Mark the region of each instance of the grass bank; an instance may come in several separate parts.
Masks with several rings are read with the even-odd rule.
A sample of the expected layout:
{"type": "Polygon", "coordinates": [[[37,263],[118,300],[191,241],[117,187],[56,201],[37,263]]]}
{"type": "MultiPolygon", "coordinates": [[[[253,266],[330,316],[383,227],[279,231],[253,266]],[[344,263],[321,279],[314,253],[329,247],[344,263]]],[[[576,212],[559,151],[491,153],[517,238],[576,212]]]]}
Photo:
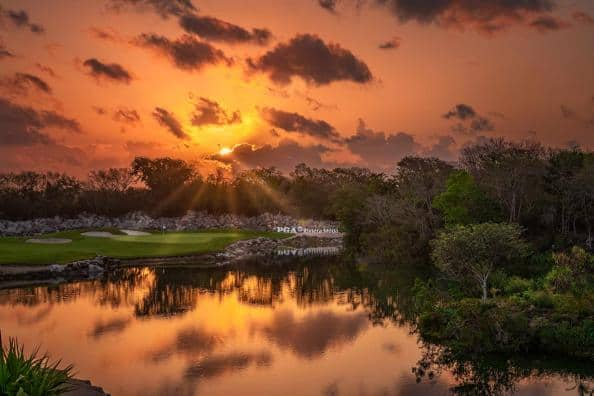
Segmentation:
{"type": "Polygon", "coordinates": [[[144,236],[115,235],[109,238],[90,237],[81,235],[81,230],[46,234],[37,238],[52,238],[71,239],[72,243],[52,245],[26,243],[29,238],[19,237],[6,237],[0,238],[0,265],[39,265],[70,262],[94,257],[98,255],[122,259],[133,258],[165,257],[202,254],[222,250],[230,244],[239,240],[263,237],[278,239],[285,237],[284,233],[232,230],[188,232],[177,232],[155,233],[144,236]]]}

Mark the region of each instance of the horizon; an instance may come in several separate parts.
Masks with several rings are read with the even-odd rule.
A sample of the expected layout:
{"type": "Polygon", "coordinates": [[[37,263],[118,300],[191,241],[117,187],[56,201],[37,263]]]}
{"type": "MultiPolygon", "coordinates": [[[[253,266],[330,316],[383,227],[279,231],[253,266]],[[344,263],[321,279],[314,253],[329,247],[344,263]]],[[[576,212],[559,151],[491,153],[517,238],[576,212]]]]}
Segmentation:
{"type": "Polygon", "coordinates": [[[68,0],[53,1],[52,6],[31,0],[20,1],[0,0],[0,171],[58,171],[82,177],[92,170],[128,166],[135,156],[182,158],[208,169],[236,170],[274,166],[285,173],[301,162],[317,168],[364,167],[385,173],[406,155],[436,156],[447,161],[456,160],[461,146],[499,137],[514,140],[536,140],[551,148],[578,145],[586,149],[594,148],[594,74],[592,70],[594,35],[594,4],[587,1],[547,0],[475,3],[462,1],[428,2],[425,6],[398,0],[336,0],[235,2],[231,1],[84,0],[75,7],[68,0]]]}

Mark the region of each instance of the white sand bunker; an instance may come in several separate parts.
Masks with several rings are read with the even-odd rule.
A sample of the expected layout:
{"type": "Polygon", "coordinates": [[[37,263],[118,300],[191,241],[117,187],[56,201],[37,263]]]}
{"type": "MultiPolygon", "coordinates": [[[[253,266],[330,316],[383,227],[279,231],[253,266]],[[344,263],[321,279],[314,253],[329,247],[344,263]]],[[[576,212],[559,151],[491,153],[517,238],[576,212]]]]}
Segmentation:
{"type": "Polygon", "coordinates": [[[34,238],[26,240],[27,243],[42,244],[67,244],[72,242],[72,240],[71,239],[61,238],[42,238],[44,239],[38,238],[34,238]]]}
{"type": "Polygon", "coordinates": [[[115,235],[110,232],[98,231],[88,231],[90,232],[85,232],[81,233],[81,235],[89,237],[108,238],[114,237],[115,235]]]}
{"type": "Polygon", "coordinates": [[[125,234],[131,236],[143,236],[150,235],[150,233],[142,231],[133,230],[121,229],[120,231],[125,234]]]}

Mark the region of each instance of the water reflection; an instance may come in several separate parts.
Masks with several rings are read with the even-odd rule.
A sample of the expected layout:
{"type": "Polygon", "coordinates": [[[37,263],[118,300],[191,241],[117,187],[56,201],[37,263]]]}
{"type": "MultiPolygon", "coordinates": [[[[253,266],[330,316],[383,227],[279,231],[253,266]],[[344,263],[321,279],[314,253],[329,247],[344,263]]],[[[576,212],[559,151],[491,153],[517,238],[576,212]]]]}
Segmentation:
{"type": "Polygon", "coordinates": [[[591,373],[580,376],[578,368],[564,372],[552,370],[518,369],[521,365],[509,364],[502,368],[492,364],[480,366],[449,359],[432,346],[419,345],[416,335],[411,333],[414,317],[409,311],[413,281],[424,274],[401,268],[397,271],[345,263],[339,258],[302,258],[296,261],[257,263],[233,270],[206,271],[189,268],[139,268],[123,269],[97,280],[56,285],[0,290],[0,327],[4,335],[17,335],[29,348],[41,344],[51,355],[75,363],[80,377],[89,378],[115,395],[194,395],[198,394],[287,395],[385,395],[493,393],[515,391],[525,394],[579,394],[587,387],[591,373]]]}

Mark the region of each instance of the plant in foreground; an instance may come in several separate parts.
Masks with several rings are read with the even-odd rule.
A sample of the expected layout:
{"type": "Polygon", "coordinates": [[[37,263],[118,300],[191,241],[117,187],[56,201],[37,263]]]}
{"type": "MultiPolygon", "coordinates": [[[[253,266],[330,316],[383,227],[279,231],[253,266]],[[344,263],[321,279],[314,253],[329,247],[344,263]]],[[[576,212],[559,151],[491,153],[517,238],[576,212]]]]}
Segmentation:
{"type": "Polygon", "coordinates": [[[10,338],[7,348],[2,344],[0,336],[0,396],[53,396],[60,395],[70,390],[69,382],[72,377],[73,366],[69,365],[62,369],[59,368],[61,361],[51,363],[47,355],[38,356],[38,351],[37,349],[27,356],[24,351],[24,347],[18,343],[17,338],[10,338]]]}

